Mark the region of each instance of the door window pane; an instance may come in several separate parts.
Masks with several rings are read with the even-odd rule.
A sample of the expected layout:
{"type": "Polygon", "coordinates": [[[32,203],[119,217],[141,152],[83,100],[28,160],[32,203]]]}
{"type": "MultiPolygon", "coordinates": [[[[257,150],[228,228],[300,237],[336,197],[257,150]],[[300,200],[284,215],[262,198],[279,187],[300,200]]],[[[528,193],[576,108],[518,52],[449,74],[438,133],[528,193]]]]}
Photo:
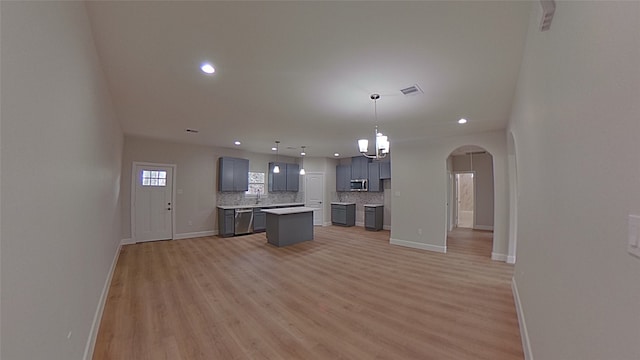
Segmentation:
{"type": "Polygon", "coordinates": [[[160,187],[166,186],[166,178],[167,176],[166,171],[154,170],[143,170],[142,173],[142,179],[141,177],[142,186],[162,186],[160,187]]]}

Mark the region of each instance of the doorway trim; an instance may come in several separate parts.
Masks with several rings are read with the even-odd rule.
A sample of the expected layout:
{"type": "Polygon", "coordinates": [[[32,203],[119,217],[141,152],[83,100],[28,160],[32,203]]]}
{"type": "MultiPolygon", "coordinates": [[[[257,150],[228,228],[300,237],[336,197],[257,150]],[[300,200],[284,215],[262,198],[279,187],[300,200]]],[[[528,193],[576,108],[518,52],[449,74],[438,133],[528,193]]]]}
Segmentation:
{"type": "Polygon", "coordinates": [[[135,213],[134,209],[136,186],[136,166],[159,166],[172,168],[172,194],[171,198],[172,208],[171,215],[171,240],[174,240],[176,232],[175,225],[175,214],[176,204],[175,200],[176,194],[176,182],[177,168],[176,164],[169,164],[146,162],[142,162],[132,161],[131,181],[130,202],[131,239],[131,243],[137,243],[135,228],[135,213]]]}
{"type": "Polygon", "coordinates": [[[507,258],[506,262],[510,264],[515,264],[516,260],[516,255],[518,231],[518,200],[519,196],[517,162],[517,151],[515,139],[513,131],[508,131],[507,137],[507,165],[509,192],[509,221],[507,258]]]}

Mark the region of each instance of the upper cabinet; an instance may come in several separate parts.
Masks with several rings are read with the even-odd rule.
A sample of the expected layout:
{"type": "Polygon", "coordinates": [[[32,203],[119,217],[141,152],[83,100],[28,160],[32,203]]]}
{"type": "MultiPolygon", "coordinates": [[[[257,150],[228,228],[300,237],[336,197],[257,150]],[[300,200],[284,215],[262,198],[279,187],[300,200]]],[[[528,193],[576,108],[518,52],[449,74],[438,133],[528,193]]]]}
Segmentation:
{"type": "Polygon", "coordinates": [[[384,162],[380,162],[380,179],[382,180],[387,179],[391,179],[391,168],[390,161],[382,161],[384,162]]]}
{"type": "Polygon", "coordinates": [[[368,164],[368,192],[379,192],[383,190],[382,181],[380,178],[380,168],[381,162],[372,162],[368,164]]]}
{"type": "Polygon", "coordinates": [[[218,190],[222,192],[243,192],[248,190],[248,182],[249,160],[247,159],[228,157],[219,157],[218,180],[218,190]]]}
{"type": "Polygon", "coordinates": [[[286,165],[287,164],[283,163],[269,162],[268,183],[268,191],[271,192],[286,191],[286,182],[287,178],[286,171],[286,165]],[[280,173],[274,173],[273,170],[276,165],[280,168],[280,173]]]}
{"type": "Polygon", "coordinates": [[[351,168],[351,179],[355,180],[358,179],[369,179],[368,170],[368,166],[370,162],[370,159],[363,156],[352,157],[351,168]]]}
{"type": "Polygon", "coordinates": [[[300,169],[298,164],[292,164],[286,164],[286,191],[296,192],[299,191],[299,185],[300,169]]]}
{"type": "Polygon", "coordinates": [[[391,168],[390,161],[372,161],[365,157],[359,156],[361,157],[353,157],[352,160],[351,165],[336,165],[336,191],[350,191],[350,180],[364,179],[368,179],[368,192],[378,192],[383,191],[382,180],[391,178],[391,168]]]}
{"type": "Polygon", "coordinates": [[[294,164],[277,162],[269,162],[268,187],[268,192],[275,192],[290,191],[295,192],[299,191],[299,164],[294,164]],[[280,167],[280,173],[274,173],[273,170],[276,164],[280,167]]]}
{"type": "Polygon", "coordinates": [[[351,165],[336,165],[336,191],[350,191],[351,169],[351,165]]]}

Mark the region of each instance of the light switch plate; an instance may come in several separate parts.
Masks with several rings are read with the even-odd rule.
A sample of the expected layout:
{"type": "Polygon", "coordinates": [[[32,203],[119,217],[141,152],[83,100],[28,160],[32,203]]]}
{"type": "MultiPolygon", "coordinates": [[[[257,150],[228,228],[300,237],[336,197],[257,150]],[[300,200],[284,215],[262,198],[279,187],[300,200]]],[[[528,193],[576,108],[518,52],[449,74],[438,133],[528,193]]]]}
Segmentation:
{"type": "Polygon", "coordinates": [[[628,224],[628,252],[633,255],[640,258],[640,215],[629,215],[628,224]]]}

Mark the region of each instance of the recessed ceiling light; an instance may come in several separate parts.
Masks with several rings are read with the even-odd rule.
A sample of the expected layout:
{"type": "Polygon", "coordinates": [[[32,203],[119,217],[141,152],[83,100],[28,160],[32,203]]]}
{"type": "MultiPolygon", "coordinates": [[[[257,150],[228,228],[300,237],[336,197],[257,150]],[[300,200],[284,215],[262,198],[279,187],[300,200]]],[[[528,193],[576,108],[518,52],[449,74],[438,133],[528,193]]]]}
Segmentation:
{"type": "Polygon", "coordinates": [[[463,124],[467,123],[467,120],[463,118],[459,119],[458,122],[459,124],[463,124]]]}
{"type": "Polygon", "coordinates": [[[234,144],[237,145],[241,145],[241,142],[239,141],[235,141],[234,144]]]}
{"type": "Polygon", "coordinates": [[[206,63],[201,66],[201,70],[205,73],[209,74],[213,74],[215,71],[215,69],[211,64],[207,63],[206,63]]]}
{"type": "Polygon", "coordinates": [[[337,157],[341,155],[338,153],[334,153],[334,157],[337,157]]]}

